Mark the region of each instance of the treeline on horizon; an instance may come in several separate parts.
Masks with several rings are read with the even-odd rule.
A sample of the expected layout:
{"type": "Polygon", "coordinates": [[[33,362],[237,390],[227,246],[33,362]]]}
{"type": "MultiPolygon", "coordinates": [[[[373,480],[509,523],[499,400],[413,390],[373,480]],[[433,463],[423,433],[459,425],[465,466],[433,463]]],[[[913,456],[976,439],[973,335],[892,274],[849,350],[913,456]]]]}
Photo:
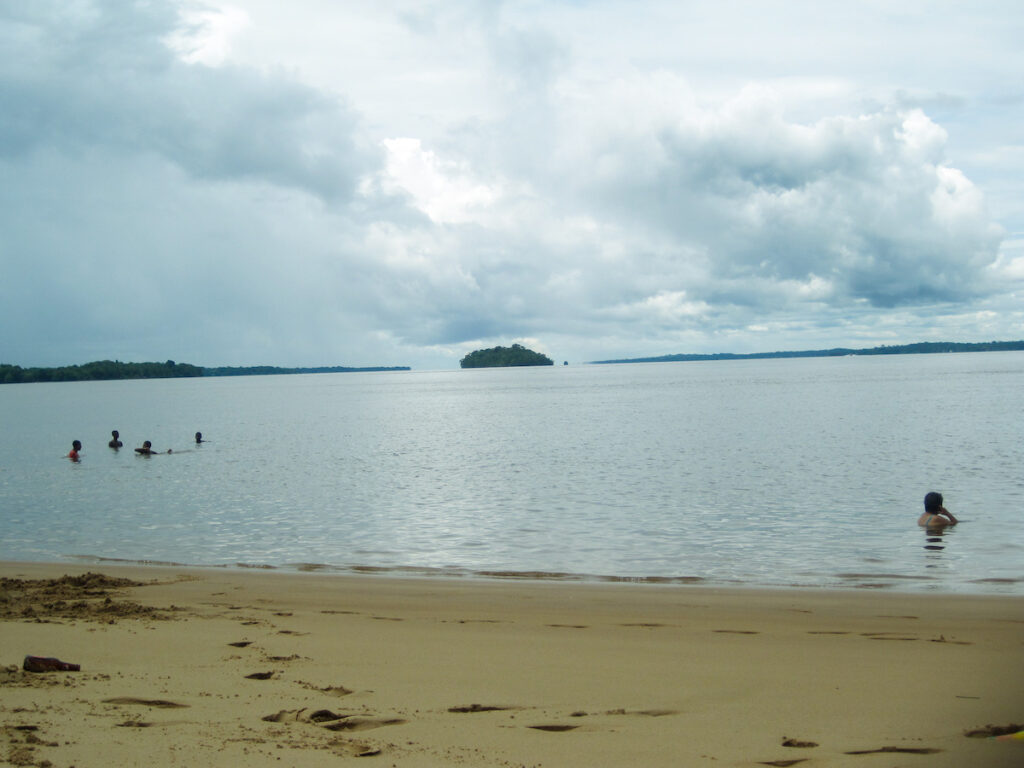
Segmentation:
{"type": "Polygon", "coordinates": [[[408,366],[374,367],[355,367],[333,366],[288,368],[269,366],[259,366],[237,367],[222,366],[203,368],[203,376],[231,376],[266,375],[321,373],[406,371],[412,369],[408,366]]]}
{"type": "Polygon", "coordinates": [[[203,375],[203,368],[188,364],[179,364],[172,360],[161,363],[156,362],[128,363],[117,361],[104,360],[84,364],[47,368],[34,367],[24,368],[14,365],[0,364],[0,383],[60,382],[67,381],[198,377],[203,375]]]}
{"type": "Polygon", "coordinates": [[[170,360],[163,363],[153,362],[133,363],[105,360],[76,365],[47,368],[37,367],[23,368],[16,365],[0,364],[0,383],[19,383],[168,378],[286,374],[311,373],[358,372],[409,370],[409,367],[381,367],[359,368],[337,366],[304,368],[283,368],[268,366],[206,368],[170,360]]]}
{"type": "Polygon", "coordinates": [[[998,341],[974,343],[942,342],[923,342],[903,345],[883,346],[862,349],[842,348],[834,348],[825,350],[787,351],[752,353],[677,354],[652,357],[593,361],[594,364],[695,361],[786,358],[833,357],[852,356],[948,353],[998,351],[1024,351],[1024,340],[1018,341],[998,341]]]}

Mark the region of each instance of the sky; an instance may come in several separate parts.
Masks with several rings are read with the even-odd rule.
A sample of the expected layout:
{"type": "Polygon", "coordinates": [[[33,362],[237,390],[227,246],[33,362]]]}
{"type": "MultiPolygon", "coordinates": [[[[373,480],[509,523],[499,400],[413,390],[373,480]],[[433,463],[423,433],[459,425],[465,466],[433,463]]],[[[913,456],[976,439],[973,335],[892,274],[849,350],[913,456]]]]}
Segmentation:
{"type": "Polygon", "coordinates": [[[130,0],[35,0],[0,4],[0,363],[49,367],[100,360],[189,362],[196,365],[375,366],[451,369],[473,349],[518,343],[570,363],[668,354],[797,350],[945,341],[1024,340],[1024,6],[1017,2],[646,0],[345,0],[134,2],[130,0]]]}

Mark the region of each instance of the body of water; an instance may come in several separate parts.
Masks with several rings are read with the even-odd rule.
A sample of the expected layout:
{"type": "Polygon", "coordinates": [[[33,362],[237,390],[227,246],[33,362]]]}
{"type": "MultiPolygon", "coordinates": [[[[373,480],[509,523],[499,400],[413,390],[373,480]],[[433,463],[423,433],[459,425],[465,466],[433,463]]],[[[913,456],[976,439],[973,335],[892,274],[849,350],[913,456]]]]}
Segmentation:
{"type": "Polygon", "coordinates": [[[616,365],[8,385],[0,386],[0,560],[124,561],[480,576],[609,579],[758,586],[865,587],[942,592],[1024,594],[1024,535],[1019,517],[1024,488],[1024,352],[616,365]],[[962,524],[938,536],[916,527],[924,493],[938,489],[962,524]],[[163,455],[141,457],[132,450],[148,438],[163,455]],[[79,464],[64,458],[74,438],[85,444],[79,464]],[[118,429],[126,446],[118,452],[107,447],[111,429],[118,429]],[[191,436],[199,429],[210,442],[195,446],[191,436]]]}

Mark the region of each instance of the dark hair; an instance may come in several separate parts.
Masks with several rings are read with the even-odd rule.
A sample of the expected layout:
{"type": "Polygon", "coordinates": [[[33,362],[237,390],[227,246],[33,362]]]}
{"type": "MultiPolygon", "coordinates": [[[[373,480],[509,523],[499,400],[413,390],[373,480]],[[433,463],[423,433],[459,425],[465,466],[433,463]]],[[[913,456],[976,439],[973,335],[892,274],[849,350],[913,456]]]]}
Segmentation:
{"type": "Polygon", "coordinates": [[[943,504],[943,497],[941,493],[935,492],[928,492],[924,498],[925,512],[934,514],[939,511],[943,504]]]}
{"type": "Polygon", "coordinates": [[[82,445],[80,441],[78,440],[73,440],[72,446],[74,450],[78,450],[81,449],[82,445]]]}

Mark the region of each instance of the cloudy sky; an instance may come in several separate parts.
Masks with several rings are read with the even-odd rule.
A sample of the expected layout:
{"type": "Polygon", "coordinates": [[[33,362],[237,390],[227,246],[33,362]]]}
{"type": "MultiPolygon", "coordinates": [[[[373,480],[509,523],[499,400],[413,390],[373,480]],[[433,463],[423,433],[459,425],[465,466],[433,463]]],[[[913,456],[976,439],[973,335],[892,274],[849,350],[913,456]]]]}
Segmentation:
{"type": "Polygon", "coordinates": [[[1018,2],[567,0],[233,0],[225,3],[35,0],[0,5],[0,364],[59,365],[101,359],[182,361],[202,365],[401,365],[444,370],[474,348],[519,342],[569,362],[690,352],[745,352],[904,343],[1024,339],[1024,7],[1018,2]]]}

